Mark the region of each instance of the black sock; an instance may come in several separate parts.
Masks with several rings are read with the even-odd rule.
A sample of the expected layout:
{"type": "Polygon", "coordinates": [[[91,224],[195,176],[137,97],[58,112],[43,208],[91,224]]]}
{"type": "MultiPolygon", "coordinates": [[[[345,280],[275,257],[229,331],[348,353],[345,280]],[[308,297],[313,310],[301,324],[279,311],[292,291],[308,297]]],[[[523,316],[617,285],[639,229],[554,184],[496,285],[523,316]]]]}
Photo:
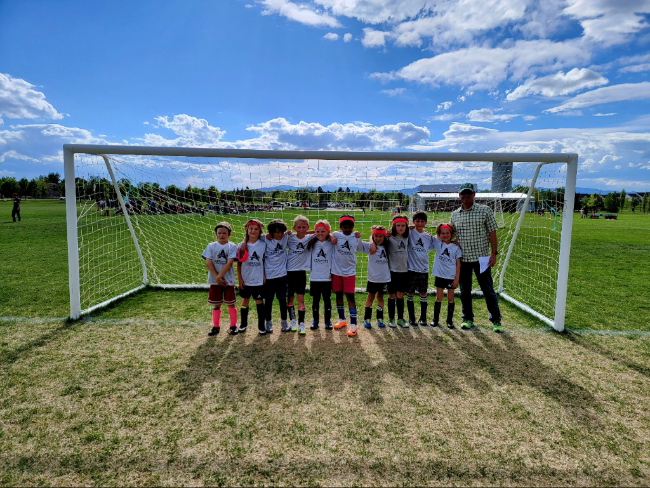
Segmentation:
{"type": "Polygon", "coordinates": [[[392,323],[395,319],[395,306],[396,302],[395,298],[388,298],[388,311],[389,319],[392,323]]]}
{"type": "Polygon", "coordinates": [[[446,323],[449,324],[453,323],[453,317],[455,305],[455,302],[449,302],[448,304],[447,317],[446,323]]]}
{"type": "Polygon", "coordinates": [[[378,322],[379,321],[383,321],[384,316],[383,311],[383,307],[379,306],[377,306],[376,313],[378,322]]]}
{"type": "MultiPolygon", "coordinates": [[[[298,310],[298,323],[304,323],[305,318],[305,314],[306,310],[303,308],[298,310]]],[[[295,319],[295,314],[294,317],[295,319]]]]}
{"type": "Polygon", "coordinates": [[[399,298],[399,296],[396,300],[397,314],[398,319],[402,319],[403,321],[404,315],[404,298],[399,298]]]}
{"type": "Polygon", "coordinates": [[[248,316],[249,308],[247,307],[242,307],[240,310],[240,314],[241,320],[240,327],[244,328],[245,329],[247,327],[248,323],[248,316]]]}
{"type": "Polygon", "coordinates": [[[312,309],[313,321],[314,325],[319,323],[319,303],[314,301],[312,304],[312,309]]]}
{"type": "Polygon", "coordinates": [[[372,316],[372,307],[365,307],[364,320],[365,321],[370,321],[372,316]]]}
{"type": "Polygon", "coordinates": [[[279,300],[280,312],[281,320],[286,322],[287,318],[287,307],[286,300],[282,299],[279,300]]]}
{"type": "Polygon", "coordinates": [[[324,318],[325,324],[331,324],[332,307],[331,300],[325,299],[324,300],[324,318]]]}
{"type": "Polygon", "coordinates": [[[441,307],[441,301],[436,301],[434,304],[434,317],[433,319],[434,323],[438,324],[439,323],[439,319],[441,307]]]}
{"type": "Polygon", "coordinates": [[[268,300],[267,298],[265,305],[264,303],[264,315],[267,323],[272,321],[272,319],[273,299],[268,300]]]}
{"type": "Polygon", "coordinates": [[[426,321],[427,310],[428,304],[428,297],[426,296],[424,297],[420,296],[420,320],[422,321],[426,321]]]}
{"type": "Polygon", "coordinates": [[[289,317],[291,320],[295,320],[296,318],[294,305],[289,305],[288,308],[289,317]]]}
{"type": "Polygon", "coordinates": [[[256,304],[256,308],[258,317],[258,329],[261,331],[265,330],[265,305],[266,304],[262,303],[260,304],[256,304]]]}
{"type": "Polygon", "coordinates": [[[409,295],[408,297],[407,295],[407,307],[408,311],[409,319],[410,322],[414,322],[415,320],[414,297],[409,295]]]}

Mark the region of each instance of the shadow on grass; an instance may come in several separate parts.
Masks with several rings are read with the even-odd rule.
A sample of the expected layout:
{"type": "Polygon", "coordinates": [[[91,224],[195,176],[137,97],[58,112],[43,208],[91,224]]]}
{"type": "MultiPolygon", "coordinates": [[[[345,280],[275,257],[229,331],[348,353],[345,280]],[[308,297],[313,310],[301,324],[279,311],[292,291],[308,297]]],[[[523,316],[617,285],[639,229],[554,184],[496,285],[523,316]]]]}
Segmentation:
{"type": "Polygon", "coordinates": [[[0,351],[0,367],[10,366],[34,349],[41,347],[57,339],[74,327],[75,323],[67,320],[64,324],[34,339],[15,349],[3,351],[0,351]]]}
{"type": "Polygon", "coordinates": [[[468,386],[479,393],[488,393],[497,385],[526,385],[551,398],[581,423],[592,426],[600,425],[593,411],[600,404],[591,393],[531,355],[507,334],[487,334],[478,328],[468,332],[436,330],[431,335],[417,328],[386,331],[363,331],[366,348],[360,339],[348,339],[343,331],[315,331],[309,343],[293,334],[282,334],[273,344],[269,344],[269,338],[256,336],[252,343],[246,344],[242,335],[222,341],[209,339],[198,348],[189,360],[186,368],[175,375],[179,397],[190,401],[200,393],[205,384],[221,378],[220,393],[224,401],[238,401],[248,393],[267,400],[278,399],[289,393],[300,401],[308,401],[317,388],[333,394],[348,386],[358,388],[360,397],[368,406],[383,404],[382,386],[384,374],[392,374],[414,389],[427,384],[448,394],[461,394],[468,386]],[[339,342],[333,341],[332,334],[340,334],[339,342]],[[487,382],[484,376],[485,372],[493,379],[487,382]]]}

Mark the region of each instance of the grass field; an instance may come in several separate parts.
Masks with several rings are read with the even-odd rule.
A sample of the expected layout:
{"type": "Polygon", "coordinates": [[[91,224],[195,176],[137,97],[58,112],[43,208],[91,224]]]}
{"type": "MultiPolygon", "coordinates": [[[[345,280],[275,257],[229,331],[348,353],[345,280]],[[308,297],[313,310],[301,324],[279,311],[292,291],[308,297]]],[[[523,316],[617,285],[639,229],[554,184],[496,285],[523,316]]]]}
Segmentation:
{"type": "Polygon", "coordinates": [[[22,205],[23,223],[10,224],[10,203],[0,203],[0,257],[2,264],[0,313],[0,483],[6,485],[79,485],[83,484],[214,485],[280,484],[285,485],[648,485],[650,478],[650,334],[649,253],[650,217],[624,212],[616,222],[575,219],[567,309],[567,333],[559,335],[502,301],[504,335],[490,332],[483,301],[475,301],[478,329],[469,332],[418,328],[363,331],[352,341],[340,331],[310,333],[304,338],[289,334],[206,337],[210,318],[205,292],[146,291],[73,324],[62,319],[68,314],[67,265],[64,208],[59,202],[27,202],[22,205]]]}

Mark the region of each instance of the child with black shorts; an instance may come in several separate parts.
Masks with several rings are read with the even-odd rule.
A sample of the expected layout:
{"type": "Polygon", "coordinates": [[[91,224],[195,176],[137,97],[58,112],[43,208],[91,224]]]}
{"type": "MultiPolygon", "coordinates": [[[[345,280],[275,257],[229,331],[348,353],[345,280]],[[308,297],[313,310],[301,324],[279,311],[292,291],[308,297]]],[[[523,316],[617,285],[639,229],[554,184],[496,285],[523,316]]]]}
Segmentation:
{"type": "Polygon", "coordinates": [[[408,289],[408,241],[409,235],[408,218],[404,215],[398,214],[392,218],[392,227],[387,248],[391,278],[387,286],[388,292],[388,301],[389,327],[396,328],[395,315],[395,309],[397,306],[397,325],[402,327],[406,326],[404,319],[404,296],[408,289]]]}
{"type": "Polygon", "coordinates": [[[285,234],[287,227],[284,221],[280,219],[274,219],[268,225],[269,237],[261,236],[261,238],[266,244],[264,264],[265,274],[266,279],[265,286],[265,302],[266,328],[267,332],[272,332],[272,310],[274,297],[277,297],[280,309],[281,321],[281,330],[287,333],[290,329],[287,320],[287,243],[290,235],[285,234]]]}
{"type": "MultiPolygon", "coordinates": [[[[310,260],[310,294],[312,298],[312,309],[313,319],[310,329],[315,330],[319,328],[319,310],[321,296],[323,300],[325,329],[332,330],[331,315],[332,308],[331,299],[332,286],[331,273],[331,269],[334,253],[334,247],[330,239],[330,223],[326,220],[320,220],[315,223],[314,231],[315,237],[309,241],[308,245],[310,260]]],[[[304,323],[299,330],[299,334],[305,334],[304,323]]]]}
{"type": "Polygon", "coordinates": [[[238,332],[245,332],[248,324],[248,306],[251,297],[255,300],[258,318],[258,328],[260,336],[267,333],[265,326],[264,287],[264,255],[266,247],[266,243],[260,239],[263,228],[263,224],[258,219],[250,219],[245,226],[246,237],[238,249],[238,260],[237,269],[240,294],[242,298],[241,311],[241,325],[238,332]],[[242,244],[246,244],[245,249],[242,249],[242,244]]]}
{"type": "Polygon", "coordinates": [[[407,301],[407,305],[409,317],[409,324],[412,326],[420,325],[424,326],[428,325],[426,320],[427,306],[428,275],[429,269],[429,252],[433,250],[433,242],[434,238],[424,230],[427,220],[426,212],[418,211],[413,216],[414,229],[410,229],[409,236],[408,262],[409,280],[407,301]],[[420,316],[419,321],[415,321],[414,295],[417,290],[420,296],[420,316]]]}
{"type": "Polygon", "coordinates": [[[235,283],[233,265],[237,255],[237,246],[228,240],[233,230],[228,222],[220,222],[215,228],[216,242],[210,242],[201,256],[205,259],[208,275],[209,292],[208,303],[213,304],[212,319],[213,326],[208,335],[212,336],[218,334],[220,329],[221,304],[225,303],[228,308],[230,323],[230,333],[234,335],[238,333],[237,325],[237,312],[235,304],[235,283]]]}
{"type": "Polygon", "coordinates": [[[459,281],[462,252],[459,246],[451,241],[455,236],[455,232],[452,224],[440,224],[436,230],[436,234],[437,238],[434,239],[433,244],[436,251],[432,273],[435,279],[434,284],[436,288],[436,300],[434,304],[434,315],[430,326],[439,326],[439,318],[444,289],[447,290],[448,305],[446,323],[450,330],[454,328],[453,320],[454,306],[454,290],[458,287],[459,281]]]}
{"type": "Polygon", "coordinates": [[[293,229],[296,234],[290,234],[287,243],[288,247],[287,268],[288,296],[288,310],[290,322],[290,330],[295,331],[300,329],[304,335],[305,328],[305,307],[304,298],[306,287],[306,272],[310,267],[310,261],[311,255],[307,248],[309,241],[315,237],[311,234],[308,234],[309,228],[309,220],[304,215],[297,215],[293,221],[293,229]],[[297,321],[294,305],[294,296],[296,296],[298,304],[298,316],[297,321]]]}
{"type": "Polygon", "coordinates": [[[372,306],[376,294],[377,298],[377,325],[381,328],[385,327],[383,320],[384,294],[391,277],[388,259],[388,249],[387,232],[384,226],[378,225],[372,225],[371,238],[370,242],[363,243],[363,252],[368,253],[368,279],[366,291],[368,293],[365,305],[364,324],[364,328],[371,329],[372,306]],[[375,252],[371,254],[371,243],[374,243],[375,252]]]}

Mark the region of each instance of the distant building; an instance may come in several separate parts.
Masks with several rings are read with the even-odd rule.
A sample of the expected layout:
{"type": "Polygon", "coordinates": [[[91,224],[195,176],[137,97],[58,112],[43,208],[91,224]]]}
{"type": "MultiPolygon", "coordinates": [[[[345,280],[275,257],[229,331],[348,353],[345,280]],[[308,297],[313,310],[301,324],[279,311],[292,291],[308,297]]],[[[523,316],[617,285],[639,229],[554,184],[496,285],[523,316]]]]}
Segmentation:
{"type": "MultiPolygon", "coordinates": [[[[431,212],[449,212],[454,210],[459,207],[461,203],[458,192],[459,184],[440,184],[438,185],[420,185],[415,195],[415,208],[431,212]]],[[[510,212],[513,213],[521,210],[526,197],[526,193],[514,192],[477,192],[475,198],[475,202],[487,205],[496,211],[510,212]]],[[[535,207],[535,200],[531,195],[528,211],[532,211],[535,207]]],[[[478,188],[477,183],[473,187],[478,188]]]]}

